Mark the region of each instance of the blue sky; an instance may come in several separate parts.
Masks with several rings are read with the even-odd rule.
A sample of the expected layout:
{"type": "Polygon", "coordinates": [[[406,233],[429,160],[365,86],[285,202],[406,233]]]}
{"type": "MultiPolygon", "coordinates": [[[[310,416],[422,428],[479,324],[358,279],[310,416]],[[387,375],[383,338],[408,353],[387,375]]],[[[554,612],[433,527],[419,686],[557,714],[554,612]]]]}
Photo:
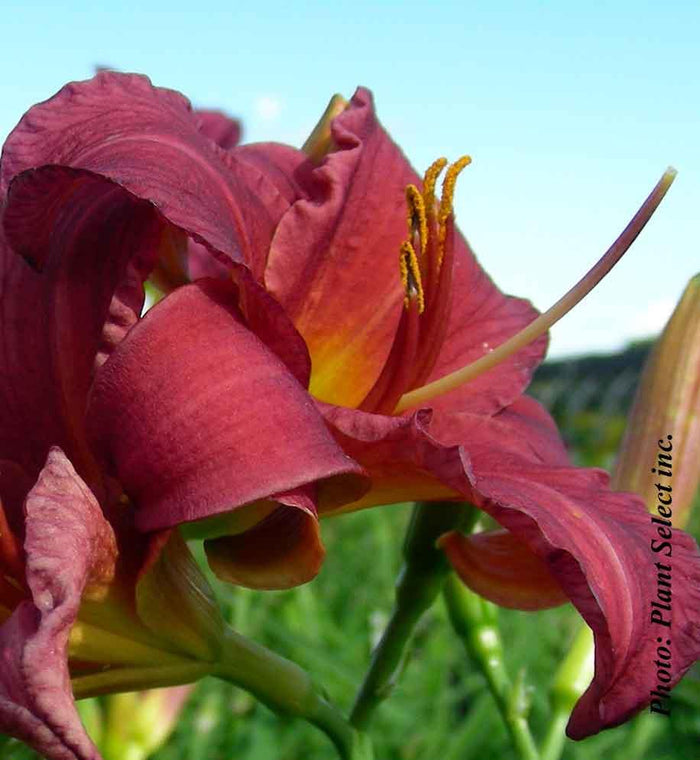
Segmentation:
{"type": "Polygon", "coordinates": [[[503,290],[530,298],[541,309],[547,308],[589,268],[615,238],[669,163],[680,173],[664,204],[625,258],[590,297],[553,329],[552,356],[618,348],[630,339],[658,331],[689,278],[700,269],[700,3],[694,2],[404,2],[210,2],[205,3],[123,2],[98,8],[96,3],[5,1],[0,56],[0,135],[3,139],[29,105],[49,96],[67,81],[88,78],[97,64],[146,73],[158,84],[181,90],[198,106],[218,106],[243,119],[246,140],[278,140],[299,145],[334,91],[349,96],[359,83],[373,89],[380,118],[420,171],[440,154],[453,159],[466,152],[475,160],[459,180],[456,204],[458,221],[482,263],[503,290]]]}

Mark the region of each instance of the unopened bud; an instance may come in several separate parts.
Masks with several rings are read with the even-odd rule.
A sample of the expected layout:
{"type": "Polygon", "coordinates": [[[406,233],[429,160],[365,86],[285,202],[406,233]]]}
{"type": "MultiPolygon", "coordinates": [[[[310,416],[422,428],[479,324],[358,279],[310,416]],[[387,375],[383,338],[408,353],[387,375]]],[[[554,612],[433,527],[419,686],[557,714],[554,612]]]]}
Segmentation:
{"type": "Polygon", "coordinates": [[[687,522],[692,504],[700,482],[700,376],[700,274],[691,279],[678,304],[647,360],[635,398],[613,477],[613,489],[636,492],[643,498],[649,510],[656,512],[659,504],[659,493],[663,496],[664,511],[671,511],[674,526],[681,528],[687,522]]]}
{"type": "Polygon", "coordinates": [[[349,103],[340,95],[336,94],[331,99],[319,121],[302,147],[302,151],[315,163],[320,163],[327,153],[331,152],[334,148],[334,144],[331,132],[331,124],[333,120],[344,111],[349,103]]]}
{"type": "Polygon", "coordinates": [[[173,731],[186,700],[193,690],[193,685],[181,686],[130,693],[109,695],[103,699],[104,713],[104,725],[102,738],[98,745],[106,760],[145,760],[163,745],[173,731]]]}

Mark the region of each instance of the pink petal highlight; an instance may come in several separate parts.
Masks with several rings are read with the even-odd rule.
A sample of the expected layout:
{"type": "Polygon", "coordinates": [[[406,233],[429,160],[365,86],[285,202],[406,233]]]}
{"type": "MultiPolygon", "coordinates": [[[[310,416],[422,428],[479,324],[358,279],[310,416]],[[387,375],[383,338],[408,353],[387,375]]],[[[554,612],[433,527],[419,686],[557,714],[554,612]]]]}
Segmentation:
{"type": "Polygon", "coordinates": [[[69,632],[77,614],[83,592],[90,587],[94,589],[110,581],[113,575],[116,550],[112,529],[104,519],[97,501],[60,450],[54,447],[49,453],[46,464],[26,501],[26,530],[27,580],[33,600],[21,603],[0,629],[0,653],[4,666],[0,672],[0,728],[24,740],[50,760],[97,760],[99,755],[82,728],[72,698],[67,661],[67,644],[69,632]]]}

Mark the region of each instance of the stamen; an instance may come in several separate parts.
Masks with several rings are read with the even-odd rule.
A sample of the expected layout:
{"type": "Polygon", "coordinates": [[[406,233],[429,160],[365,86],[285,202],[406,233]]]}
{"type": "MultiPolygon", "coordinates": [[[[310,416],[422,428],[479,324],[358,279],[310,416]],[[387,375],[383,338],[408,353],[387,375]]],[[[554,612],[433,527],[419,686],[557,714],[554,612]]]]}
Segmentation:
{"type": "Polygon", "coordinates": [[[448,162],[444,156],[435,160],[431,166],[426,170],[423,181],[425,204],[429,211],[432,211],[432,206],[435,201],[435,188],[437,180],[448,162]]]}
{"type": "Polygon", "coordinates": [[[404,305],[408,309],[412,300],[417,300],[418,312],[421,315],[425,307],[424,294],[420,270],[417,256],[413,246],[409,241],[404,241],[400,247],[400,257],[399,262],[401,279],[403,286],[405,295],[404,300],[404,305]]]}
{"type": "Polygon", "coordinates": [[[453,201],[457,178],[463,169],[470,164],[472,160],[470,156],[465,155],[449,166],[443,182],[442,193],[438,215],[438,220],[440,227],[443,227],[448,216],[452,213],[453,207],[453,201]]]}
{"type": "Polygon", "coordinates": [[[463,156],[448,167],[443,183],[440,203],[437,215],[437,244],[436,248],[437,256],[437,270],[441,269],[445,252],[445,244],[447,233],[447,221],[453,213],[453,202],[457,179],[462,170],[471,163],[471,156],[463,156]]]}
{"type": "Polygon", "coordinates": [[[604,255],[586,275],[545,313],[541,315],[525,328],[490,353],[486,354],[474,362],[431,383],[413,390],[403,395],[395,408],[394,413],[399,413],[449,392],[474,379],[506,359],[538,338],[567,313],[597,285],[620,259],[629,248],[654,213],[676,176],[676,171],[669,167],[622,233],[604,255]]]}
{"type": "Polygon", "coordinates": [[[446,158],[439,158],[426,171],[422,192],[415,184],[409,184],[405,191],[407,210],[407,239],[400,245],[399,266],[404,295],[404,306],[390,352],[379,376],[358,408],[380,414],[391,414],[404,392],[427,380],[443,341],[447,326],[445,317],[449,313],[454,225],[451,203],[458,174],[470,161],[464,157],[450,167],[444,180],[441,204],[436,203],[435,190],[437,180],[447,164],[446,158]],[[439,210],[448,209],[442,223],[442,244],[438,244],[439,232],[439,210]]]}
{"type": "Polygon", "coordinates": [[[417,249],[421,255],[424,253],[428,242],[428,228],[425,205],[423,196],[415,185],[410,184],[406,188],[405,192],[408,211],[407,223],[408,223],[409,240],[412,241],[415,249],[416,247],[415,243],[418,242],[417,249]],[[417,234],[419,241],[415,240],[417,234]]]}

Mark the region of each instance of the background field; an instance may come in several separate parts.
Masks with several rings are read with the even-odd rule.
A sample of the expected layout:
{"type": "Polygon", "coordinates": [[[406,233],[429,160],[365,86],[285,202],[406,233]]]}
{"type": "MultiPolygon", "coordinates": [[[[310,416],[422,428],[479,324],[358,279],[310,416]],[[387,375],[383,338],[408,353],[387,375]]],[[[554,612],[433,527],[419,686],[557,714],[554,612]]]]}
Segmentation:
{"type": "MultiPolygon", "coordinates": [[[[341,707],[349,707],[373,645],[391,608],[393,584],[400,561],[399,550],[409,509],[405,504],[328,520],[323,526],[328,555],[323,571],[312,584],[284,593],[256,593],[214,585],[233,627],[292,658],[315,675],[341,707]]],[[[448,625],[444,606],[440,601],[420,624],[407,668],[396,692],[378,711],[372,728],[377,760],[461,760],[515,757],[482,676],[474,669],[448,625]]],[[[199,684],[169,742],[153,757],[159,760],[318,760],[335,757],[326,737],[302,722],[277,718],[245,693],[210,678],[199,684]]],[[[610,466],[623,428],[625,416],[648,345],[638,344],[619,355],[553,363],[542,366],[531,389],[555,413],[578,464],[610,466]]],[[[700,670],[696,668],[673,693],[671,718],[645,715],[623,727],[578,743],[567,741],[563,757],[567,760],[636,760],[698,757],[700,744],[700,670]]],[[[527,682],[532,688],[531,724],[536,737],[542,737],[548,721],[548,683],[577,629],[579,619],[573,609],[566,607],[534,614],[503,610],[500,617],[511,676],[524,667],[527,682]]],[[[24,760],[37,756],[12,741],[0,750],[3,760],[24,760]]]]}

